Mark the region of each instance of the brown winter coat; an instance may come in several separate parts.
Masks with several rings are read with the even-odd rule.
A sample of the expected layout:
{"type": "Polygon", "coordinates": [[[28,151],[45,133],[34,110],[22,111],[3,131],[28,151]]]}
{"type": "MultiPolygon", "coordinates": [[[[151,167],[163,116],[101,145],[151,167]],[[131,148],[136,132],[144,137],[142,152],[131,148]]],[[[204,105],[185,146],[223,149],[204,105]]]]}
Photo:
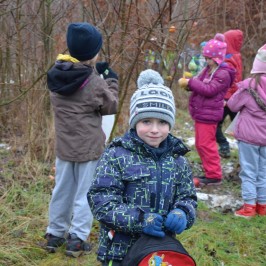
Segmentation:
{"type": "MultiPolygon", "coordinates": [[[[51,91],[50,97],[54,112],[55,122],[55,128],[56,144],[55,148],[56,156],[63,160],[77,162],[84,162],[98,159],[104,150],[105,136],[101,126],[102,122],[102,115],[116,114],[118,106],[118,83],[116,79],[109,79],[105,80],[100,77],[95,70],[90,67],[80,64],[75,64],[76,69],[85,67],[89,74],[77,90],[69,95],[63,95],[56,92],[52,88],[58,85],[61,86],[61,73],[65,76],[68,71],[61,71],[57,76],[51,68],[50,81],[48,72],[48,86],[51,91]]],[[[80,70],[76,70],[74,75],[80,70]]],[[[68,79],[69,75],[64,78],[68,79]]],[[[69,84],[64,85],[68,86],[69,84]]]]}

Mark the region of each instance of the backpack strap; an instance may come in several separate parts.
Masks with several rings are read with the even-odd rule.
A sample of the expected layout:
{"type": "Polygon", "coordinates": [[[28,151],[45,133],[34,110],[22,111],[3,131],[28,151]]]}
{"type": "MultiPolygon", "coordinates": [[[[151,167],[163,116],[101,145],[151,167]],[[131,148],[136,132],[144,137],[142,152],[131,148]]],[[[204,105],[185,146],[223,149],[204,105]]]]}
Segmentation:
{"type": "Polygon", "coordinates": [[[256,102],[261,109],[266,112],[266,105],[260,97],[258,93],[254,89],[248,88],[247,91],[249,92],[256,102]]]}

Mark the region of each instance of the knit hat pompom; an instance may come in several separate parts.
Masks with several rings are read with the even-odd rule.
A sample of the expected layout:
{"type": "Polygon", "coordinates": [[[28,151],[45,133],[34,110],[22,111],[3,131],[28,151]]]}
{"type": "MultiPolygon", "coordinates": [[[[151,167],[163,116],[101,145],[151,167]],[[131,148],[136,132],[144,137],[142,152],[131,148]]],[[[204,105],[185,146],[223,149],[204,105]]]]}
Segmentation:
{"type": "Polygon", "coordinates": [[[221,42],[225,42],[225,36],[221,33],[217,33],[214,38],[216,40],[220,41],[221,42]]]}
{"type": "Polygon", "coordinates": [[[203,48],[203,56],[207,57],[212,59],[219,65],[223,62],[225,58],[226,50],[227,45],[225,41],[225,37],[223,34],[219,33],[217,33],[214,38],[214,39],[209,40],[205,46],[203,48]]]}
{"type": "Polygon", "coordinates": [[[158,72],[151,69],[147,69],[147,70],[142,71],[139,76],[137,80],[137,84],[138,88],[140,88],[145,85],[148,84],[164,84],[164,81],[160,74],[158,72]]]}
{"type": "Polygon", "coordinates": [[[169,123],[170,129],[174,126],[175,120],[175,104],[174,97],[171,90],[167,87],[163,85],[164,81],[160,74],[158,72],[151,69],[148,69],[141,72],[137,80],[138,89],[134,93],[131,98],[130,105],[130,116],[129,123],[131,128],[135,128],[136,124],[141,120],[147,118],[155,118],[163,120],[169,123]]]}
{"type": "Polygon", "coordinates": [[[266,44],[264,44],[258,51],[254,60],[253,65],[251,72],[251,74],[262,73],[266,73],[266,44]]]}

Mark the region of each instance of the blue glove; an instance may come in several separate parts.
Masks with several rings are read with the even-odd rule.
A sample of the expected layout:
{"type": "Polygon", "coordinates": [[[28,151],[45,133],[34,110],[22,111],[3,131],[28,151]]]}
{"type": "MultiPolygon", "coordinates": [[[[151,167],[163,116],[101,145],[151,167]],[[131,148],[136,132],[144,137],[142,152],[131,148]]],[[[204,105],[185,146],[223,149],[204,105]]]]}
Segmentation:
{"type": "Polygon", "coordinates": [[[96,65],[96,69],[99,74],[103,76],[104,79],[110,78],[117,79],[118,81],[118,76],[110,67],[109,69],[109,64],[106,62],[97,62],[96,65]]]}
{"type": "Polygon", "coordinates": [[[165,236],[165,234],[162,230],[163,221],[163,217],[161,215],[154,213],[146,213],[145,215],[144,213],[143,228],[143,233],[157,237],[161,237],[161,238],[165,236]]]}
{"type": "Polygon", "coordinates": [[[168,214],[164,224],[166,229],[176,234],[181,234],[185,229],[187,225],[187,220],[186,213],[182,210],[177,208],[173,210],[168,214]]]}

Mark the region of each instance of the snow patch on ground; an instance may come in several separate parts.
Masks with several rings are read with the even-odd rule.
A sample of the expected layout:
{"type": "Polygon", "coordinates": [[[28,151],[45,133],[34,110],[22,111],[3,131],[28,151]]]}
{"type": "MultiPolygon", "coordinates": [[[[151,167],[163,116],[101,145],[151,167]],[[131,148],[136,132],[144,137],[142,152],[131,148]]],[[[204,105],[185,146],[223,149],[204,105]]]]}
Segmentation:
{"type": "Polygon", "coordinates": [[[198,192],[197,193],[198,200],[200,200],[204,202],[209,208],[217,208],[220,210],[224,211],[233,210],[233,211],[239,208],[243,203],[241,200],[237,199],[232,195],[226,195],[210,194],[198,192]]]}
{"type": "Polygon", "coordinates": [[[11,147],[6,144],[0,143],[0,148],[3,149],[9,150],[11,147]]]}
{"type": "Polygon", "coordinates": [[[230,148],[234,149],[238,149],[237,140],[234,138],[227,138],[228,143],[229,141],[230,148]]]}
{"type": "Polygon", "coordinates": [[[225,174],[229,174],[233,172],[235,168],[235,166],[233,162],[229,162],[225,163],[223,166],[222,164],[223,171],[225,174]]]}
{"type": "MultiPolygon", "coordinates": [[[[227,138],[228,141],[231,148],[234,149],[238,149],[237,142],[237,140],[233,138],[227,138]]],[[[189,137],[191,138],[187,138],[185,141],[186,144],[190,147],[194,145],[195,145],[195,138],[193,137],[189,137]]]]}
{"type": "Polygon", "coordinates": [[[188,138],[185,142],[190,148],[192,146],[195,145],[195,138],[193,137],[188,138]]]}

